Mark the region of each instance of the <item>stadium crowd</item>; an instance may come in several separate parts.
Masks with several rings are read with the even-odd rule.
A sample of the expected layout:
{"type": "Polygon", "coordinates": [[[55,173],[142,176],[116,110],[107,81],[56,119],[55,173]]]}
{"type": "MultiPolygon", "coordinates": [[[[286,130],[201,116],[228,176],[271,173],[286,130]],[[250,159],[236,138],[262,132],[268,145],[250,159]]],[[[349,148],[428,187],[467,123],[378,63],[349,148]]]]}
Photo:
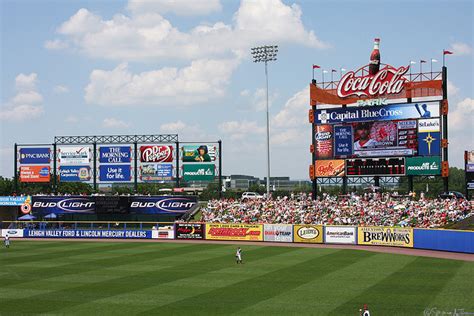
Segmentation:
{"type": "Polygon", "coordinates": [[[339,197],[326,195],[313,201],[309,196],[303,195],[284,197],[273,199],[258,199],[236,200],[231,199],[211,200],[203,211],[202,220],[207,222],[230,223],[263,223],[310,224],[380,226],[406,226],[427,228],[441,227],[449,223],[458,221],[474,214],[470,202],[462,199],[426,199],[422,196],[419,200],[415,200],[411,197],[395,197],[388,194],[373,193],[360,196],[353,194],[349,196],[339,197]]]}

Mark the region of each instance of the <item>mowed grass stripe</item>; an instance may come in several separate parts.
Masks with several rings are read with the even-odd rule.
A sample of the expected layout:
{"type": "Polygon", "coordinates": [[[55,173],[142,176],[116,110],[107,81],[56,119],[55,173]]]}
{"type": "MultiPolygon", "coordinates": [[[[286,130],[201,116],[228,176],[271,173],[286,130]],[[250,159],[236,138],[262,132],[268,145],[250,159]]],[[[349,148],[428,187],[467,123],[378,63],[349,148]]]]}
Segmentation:
{"type": "MultiPolygon", "coordinates": [[[[342,302],[348,301],[363,291],[377,283],[382,279],[390,275],[417,258],[409,256],[396,256],[388,254],[377,253],[338,270],[332,272],[322,277],[285,292],[266,300],[260,302],[241,311],[244,314],[307,314],[309,310],[311,315],[316,312],[321,315],[327,314],[342,302]]],[[[347,256],[352,256],[353,252],[359,250],[346,250],[347,256]]],[[[359,306],[354,306],[354,311],[358,310],[359,306]]],[[[364,253],[366,251],[358,251],[364,253]]]]}
{"type": "MultiPolygon", "coordinates": [[[[11,313],[44,313],[57,311],[65,306],[74,307],[78,305],[85,304],[92,301],[109,297],[116,295],[154,286],[163,283],[170,282],[177,279],[189,277],[198,273],[203,273],[221,268],[229,262],[229,254],[213,258],[205,258],[196,262],[184,264],[177,264],[172,268],[158,269],[153,272],[137,273],[133,273],[107,281],[72,287],[39,295],[29,297],[27,305],[22,304],[23,299],[9,300],[0,307],[0,312],[11,313]]],[[[218,245],[195,244],[188,247],[181,247],[180,251],[187,251],[188,254],[193,255],[201,249],[222,247],[224,246],[218,245]]],[[[266,247],[260,247],[248,252],[265,251],[266,247]]],[[[149,254],[145,255],[152,258],[142,258],[145,260],[153,260],[153,256],[149,254]]]]}
{"type": "Polygon", "coordinates": [[[366,253],[355,251],[348,255],[347,251],[339,250],[321,257],[302,257],[300,262],[284,268],[261,275],[252,279],[243,281],[224,288],[220,288],[194,297],[167,305],[159,308],[160,313],[167,314],[175,314],[185,310],[189,312],[205,314],[209,311],[208,306],[212,306],[212,314],[227,314],[238,313],[246,308],[312,281],[320,278],[330,273],[340,270],[361,260],[364,260],[374,255],[374,253],[366,253]]]}
{"type": "Polygon", "coordinates": [[[454,276],[459,268],[463,265],[462,261],[449,260],[421,257],[417,257],[412,262],[402,267],[398,270],[387,277],[382,279],[378,283],[362,292],[354,298],[334,309],[330,314],[335,315],[346,315],[354,313],[354,306],[362,306],[367,303],[371,312],[375,315],[404,315],[421,314],[424,310],[444,287],[454,276]]]}

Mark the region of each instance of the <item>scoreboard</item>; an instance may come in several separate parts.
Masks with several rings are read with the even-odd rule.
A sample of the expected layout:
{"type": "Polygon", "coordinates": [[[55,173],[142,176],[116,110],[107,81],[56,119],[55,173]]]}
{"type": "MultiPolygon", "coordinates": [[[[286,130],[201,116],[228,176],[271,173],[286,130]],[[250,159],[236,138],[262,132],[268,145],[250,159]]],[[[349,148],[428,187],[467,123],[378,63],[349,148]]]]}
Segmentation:
{"type": "Polygon", "coordinates": [[[401,176],[405,175],[405,158],[382,158],[378,159],[350,159],[346,160],[346,175],[351,176],[401,176]]]}

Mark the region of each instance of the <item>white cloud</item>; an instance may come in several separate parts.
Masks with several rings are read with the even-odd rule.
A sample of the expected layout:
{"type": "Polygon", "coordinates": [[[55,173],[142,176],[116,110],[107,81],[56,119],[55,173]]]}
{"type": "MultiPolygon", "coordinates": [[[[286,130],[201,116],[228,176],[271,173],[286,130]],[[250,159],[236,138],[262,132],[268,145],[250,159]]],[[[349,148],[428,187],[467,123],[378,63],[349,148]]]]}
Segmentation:
{"type": "Polygon", "coordinates": [[[122,120],[114,118],[105,118],[103,121],[103,126],[107,128],[120,129],[125,129],[131,126],[130,125],[130,124],[125,122],[122,120]]]}
{"type": "Polygon", "coordinates": [[[242,121],[229,121],[219,124],[218,128],[220,132],[230,136],[230,139],[235,140],[243,140],[248,138],[249,140],[253,139],[255,135],[262,135],[265,131],[265,127],[259,125],[254,121],[248,121],[244,120],[242,121]]]}
{"type": "Polygon", "coordinates": [[[180,120],[173,122],[165,123],[160,126],[160,132],[170,134],[178,134],[180,141],[193,141],[207,139],[211,139],[209,140],[215,139],[215,135],[209,135],[198,123],[192,124],[188,124],[180,120]]]}
{"type": "Polygon", "coordinates": [[[447,84],[448,96],[454,96],[458,94],[459,90],[459,89],[454,83],[449,80],[448,79],[447,84]]]}
{"type": "Polygon", "coordinates": [[[472,128],[472,119],[474,116],[474,99],[470,98],[466,98],[454,105],[450,105],[448,120],[449,119],[448,125],[449,131],[449,147],[450,157],[449,162],[451,166],[463,166],[463,157],[462,153],[466,150],[470,150],[474,148],[474,132],[472,128]]]}
{"type": "Polygon", "coordinates": [[[309,88],[305,88],[295,94],[288,100],[284,106],[273,118],[272,123],[275,127],[279,128],[286,127],[297,127],[308,123],[308,110],[310,109],[309,104],[309,88]]]}
{"type": "MultiPolygon", "coordinates": [[[[262,111],[266,109],[266,90],[262,88],[258,88],[255,92],[253,96],[253,101],[255,110],[260,111],[262,111]]],[[[271,108],[275,100],[277,99],[278,95],[278,94],[274,92],[269,94],[269,108],[271,108]]]]}
{"type": "Polygon", "coordinates": [[[53,40],[48,40],[44,43],[44,47],[47,49],[54,50],[59,50],[68,48],[68,43],[59,39],[55,39],[53,40]]]}
{"type": "Polygon", "coordinates": [[[128,9],[134,14],[141,14],[149,12],[164,13],[170,12],[179,15],[203,15],[222,10],[221,9],[221,5],[219,0],[196,0],[192,1],[186,0],[130,0],[128,4],[128,9]]]}
{"type": "Polygon", "coordinates": [[[69,115],[65,120],[65,122],[71,124],[75,124],[79,122],[80,120],[77,116],[71,115],[69,115]]]}
{"type": "Polygon", "coordinates": [[[271,136],[271,145],[280,145],[297,144],[302,142],[306,143],[310,137],[303,129],[295,128],[289,128],[281,130],[276,129],[276,130],[271,136]]]}
{"type": "MultiPolygon", "coordinates": [[[[177,10],[169,8],[174,2],[177,7],[183,8],[182,3],[168,1],[156,3],[132,1],[129,6],[134,13],[130,16],[118,13],[108,21],[84,8],[79,10],[59,27],[57,31],[61,38],[62,43],[55,40],[48,44],[54,48],[61,46],[64,42],[81,52],[92,57],[119,60],[155,60],[159,58],[183,58],[187,60],[227,56],[249,56],[248,49],[253,45],[259,45],[263,42],[279,44],[286,43],[294,43],[317,48],[324,48],[328,46],[318,39],[313,31],[307,30],[304,26],[301,19],[302,12],[298,4],[286,5],[280,0],[268,0],[262,1],[242,0],[238,11],[235,13],[231,24],[220,22],[211,25],[202,23],[186,32],[182,32],[156,11],[156,7],[161,7],[161,11],[168,5],[168,11],[177,10]],[[151,6],[155,9],[144,9],[151,6]]],[[[210,5],[205,1],[186,1],[186,10],[198,6],[210,5]]]]}
{"type": "Polygon", "coordinates": [[[61,85],[57,85],[53,88],[53,92],[57,94],[62,94],[67,93],[69,92],[69,88],[67,86],[61,85]]]}
{"type": "Polygon", "coordinates": [[[160,131],[164,133],[174,134],[182,131],[185,130],[186,126],[186,124],[180,120],[179,120],[175,122],[166,123],[161,125],[160,127],[160,131]]]}
{"type": "Polygon", "coordinates": [[[450,49],[454,54],[454,56],[459,55],[467,55],[471,54],[472,50],[472,49],[468,44],[460,42],[456,42],[452,44],[450,49]]]}
{"type": "Polygon", "coordinates": [[[240,94],[241,96],[246,97],[250,95],[250,91],[247,89],[245,89],[241,91],[240,94]]]}
{"type": "Polygon", "coordinates": [[[137,74],[131,73],[126,63],[121,64],[111,71],[101,70],[93,70],[90,76],[90,82],[85,89],[86,91],[85,98],[88,103],[104,105],[157,105],[157,106],[194,104],[223,96],[233,70],[237,65],[236,60],[196,60],[186,67],[180,69],[171,67],[166,67],[158,70],[148,71],[137,74]]]}
{"type": "Polygon", "coordinates": [[[42,95],[37,90],[37,73],[32,73],[28,75],[21,73],[15,79],[15,88],[17,91],[16,95],[13,97],[0,108],[0,120],[9,121],[26,121],[40,116],[44,111],[43,106],[40,105],[43,100],[42,95]]]}

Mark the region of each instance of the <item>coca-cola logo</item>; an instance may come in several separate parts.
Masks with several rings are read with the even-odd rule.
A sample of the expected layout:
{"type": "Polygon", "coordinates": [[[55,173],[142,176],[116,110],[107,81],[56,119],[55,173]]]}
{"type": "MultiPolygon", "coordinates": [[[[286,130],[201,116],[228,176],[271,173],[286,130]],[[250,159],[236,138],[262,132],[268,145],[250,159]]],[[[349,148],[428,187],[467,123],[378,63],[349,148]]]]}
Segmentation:
{"type": "Polygon", "coordinates": [[[172,162],[173,158],[172,152],[174,147],[170,146],[142,146],[140,147],[141,157],[141,162],[172,162]]]}
{"type": "Polygon", "coordinates": [[[355,72],[351,71],[345,74],[340,81],[337,88],[337,95],[342,98],[354,95],[359,96],[365,96],[369,97],[393,94],[399,94],[405,87],[405,85],[408,80],[404,75],[408,72],[409,66],[406,67],[402,66],[397,69],[391,66],[386,66],[374,75],[371,75],[356,77],[355,72]]]}
{"type": "Polygon", "coordinates": [[[318,141],[323,141],[330,140],[332,137],[332,133],[330,132],[317,132],[315,138],[318,141]]]}

